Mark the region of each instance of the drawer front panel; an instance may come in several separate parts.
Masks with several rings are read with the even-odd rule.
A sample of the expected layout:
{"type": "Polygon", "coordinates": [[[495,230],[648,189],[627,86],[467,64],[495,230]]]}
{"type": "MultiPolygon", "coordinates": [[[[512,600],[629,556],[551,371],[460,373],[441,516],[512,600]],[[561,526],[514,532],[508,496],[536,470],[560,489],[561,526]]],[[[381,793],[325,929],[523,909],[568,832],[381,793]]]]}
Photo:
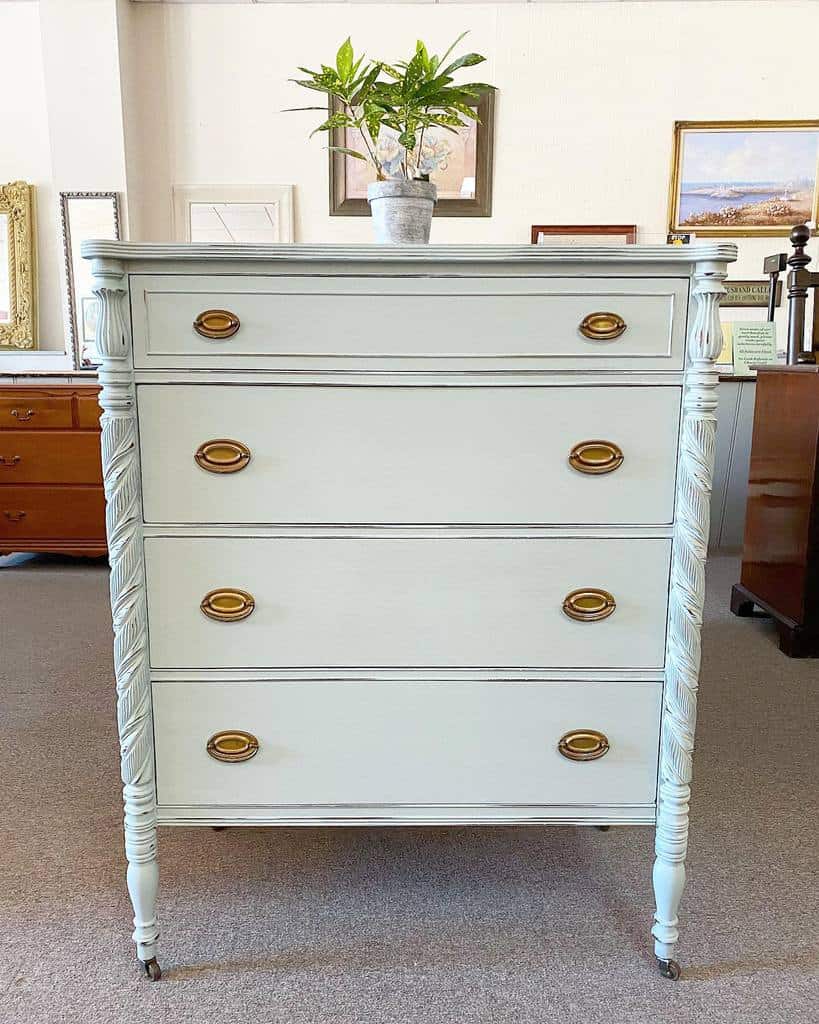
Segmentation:
{"type": "Polygon", "coordinates": [[[102,484],[100,437],[98,433],[27,431],[0,431],[0,484],[52,483],[63,484],[102,484]]]}
{"type": "Polygon", "coordinates": [[[35,430],[51,428],[70,428],[72,424],[72,400],[70,395],[65,396],[0,395],[0,429],[16,429],[35,430]]]}
{"type": "Polygon", "coordinates": [[[102,487],[28,487],[0,486],[0,547],[5,541],[48,539],[52,538],[86,540],[105,539],[105,499],[102,487]]]}
{"type": "MultiPolygon", "coordinates": [[[[145,544],[152,665],[168,668],[422,666],[520,666],[657,668],[663,665],[670,543],[667,539],[439,538],[375,537],[147,538],[145,544]],[[578,588],[599,588],[614,596],[615,612],[597,621],[575,621],[562,610],[565,598],[578,588]],[[223,588],[252,596],[253,612],[238,621],[213,621],[199,607],[204,597],[223,588]]],[[[215,604],[230,611],[230,599],[215,604]]]]}
{"type": "Polygon", "coordinates": [[[352,680],[323,682],[154,682],[153,691],[158,799],[160,805],[488,804],[559,804],[652,803],[655,798],[661,691],[660,682],[377,682],[352,680]],[[209,738],[225,730],[243,730],[258,740],[258,752],[251,759],[234,763],[217,761],[205,751],[209,738]],[[570,730],[592,728],[604,734],[610,747],[601,759],[584,762],[568,760],[558,752],[558,741],[570,730]]]}
{"type": "Polygon", "coordinates": [[[100,419],[102,411],[97,396],[80,396],[77,401],[78,417],[78,426],[82,429],[100,430],[100,419]]]}
{"type": "Polygon", "coordinates": [[[527,365],[657,368],[682,368],[688,279],[542,278],[282,277],[132,276],[131,297],[136,367],[223,367],[226,361],[245,367],[308,365],[352,366],[363,361],[389,366],[402,360],[417,361],[431,369],[448,360],[509,360],[518,368],[527,365]],[[230,328],[207,337],[207,311],[219,311],[219,326],[229,322],[221,313],[234,317],[230,328]],[[591,323],[587,319],[594,313],[612,314],[591,323]],[[605,329],[617,320],[616,338],[605,329]]]}
{"type": "Polygon", "coordinates": [[[662,524],[672,522],[680,400],[679,387],[466,388],[282,387],[147,385],[138,388],[145,520],[152,523],[415,523],[662,524]],[[603,439],[613,442],[623,453],[623,464],[608,474],[585,473],[570,466],[568,455],[579,442],[603,439]],[[206,471],[193,459],[198,447],[211,439],[239,441],[251,451],[251,460],[237,472],[206,471]]]}

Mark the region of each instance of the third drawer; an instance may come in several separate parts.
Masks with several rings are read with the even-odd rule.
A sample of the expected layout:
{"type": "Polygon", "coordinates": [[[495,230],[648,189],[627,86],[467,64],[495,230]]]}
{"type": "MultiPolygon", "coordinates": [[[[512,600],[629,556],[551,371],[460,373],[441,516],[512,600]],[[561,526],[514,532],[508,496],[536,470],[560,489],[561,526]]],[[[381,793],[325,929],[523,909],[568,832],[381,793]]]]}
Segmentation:
{"type": "Polygon", "coordinates": [[[681,389],[669,386],[484,387],[340,387],[145,385],[138,388],[145,519],[151,523],[457,523],[662,525],[672,522],[681,389]],[[207,445],[218,440],[236,445],[232,466],[229,447],[207,445]]]}
{"type": "Polygon", "coordinates": [[[363,537],[317,536],[313,537],[149,537],[145,542],[151,661],[155,667],[178,668],[424,666],[487,667],[660,668],[664,662],[670,542],[667,538],[363,537]]]}

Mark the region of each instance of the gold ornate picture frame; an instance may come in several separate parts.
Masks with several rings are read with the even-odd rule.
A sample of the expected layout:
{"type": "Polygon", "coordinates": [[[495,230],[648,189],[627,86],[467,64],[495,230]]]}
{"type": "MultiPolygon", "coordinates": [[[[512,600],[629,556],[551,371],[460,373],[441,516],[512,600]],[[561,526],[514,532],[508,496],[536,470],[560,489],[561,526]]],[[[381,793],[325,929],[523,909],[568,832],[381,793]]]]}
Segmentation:
{"type": "Polygon", "coordinates": [[[36,269],[33,215],[33,187],[22,180],[0,185],[0,259],[4,263],[0,275],[0,349],[33,349],[37,347],[36,269]]]}
{"type": "Polygon", "coordinates": [[[749,121],[678,121],[674,126],[669,203],[669,232],[694,232],[699,237],[787,236],[794,225],[810,221],[815,225],[819,212],[819,120],[749,121]]]}

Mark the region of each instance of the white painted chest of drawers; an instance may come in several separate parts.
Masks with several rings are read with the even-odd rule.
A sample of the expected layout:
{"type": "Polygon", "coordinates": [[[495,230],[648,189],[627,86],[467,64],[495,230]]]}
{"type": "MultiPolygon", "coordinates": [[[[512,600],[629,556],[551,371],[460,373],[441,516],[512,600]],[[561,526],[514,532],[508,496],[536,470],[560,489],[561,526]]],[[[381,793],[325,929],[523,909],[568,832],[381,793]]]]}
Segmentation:
{"type": "Polygon", "coordinates": [[[665,975],[676,975],[677,907],[683,889],[717,384],[713,363],[721,344],[717,308],[733,245],[553,250],[541,247],[189,247],[88,242],[101,309],[103,440],[128,871],[138,956],[156,978],[157,824],[655,824],[655,951],[665,975]]]}

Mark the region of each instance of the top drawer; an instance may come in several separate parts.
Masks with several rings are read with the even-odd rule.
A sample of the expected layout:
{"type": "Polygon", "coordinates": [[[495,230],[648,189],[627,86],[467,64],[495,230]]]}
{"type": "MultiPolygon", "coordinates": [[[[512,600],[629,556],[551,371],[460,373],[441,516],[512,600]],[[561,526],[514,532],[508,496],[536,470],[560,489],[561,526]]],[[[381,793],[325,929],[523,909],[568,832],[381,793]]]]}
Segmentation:
{"type": "Polygon", "coordinates": [[[356,277],[135,275],[130,279],[135,363],[137,368],[348,368],[361,367],[446,369],[452,366],[573,369],[682,369],[689,279],[493,277],[356,277]]]}
{"type": "Polygon", "coordinates": [[[16,394],[0,395],[0,429],[55,429],[72,427],[72,394],[61,395],[27,394],[20,392],[16,394]]]}

